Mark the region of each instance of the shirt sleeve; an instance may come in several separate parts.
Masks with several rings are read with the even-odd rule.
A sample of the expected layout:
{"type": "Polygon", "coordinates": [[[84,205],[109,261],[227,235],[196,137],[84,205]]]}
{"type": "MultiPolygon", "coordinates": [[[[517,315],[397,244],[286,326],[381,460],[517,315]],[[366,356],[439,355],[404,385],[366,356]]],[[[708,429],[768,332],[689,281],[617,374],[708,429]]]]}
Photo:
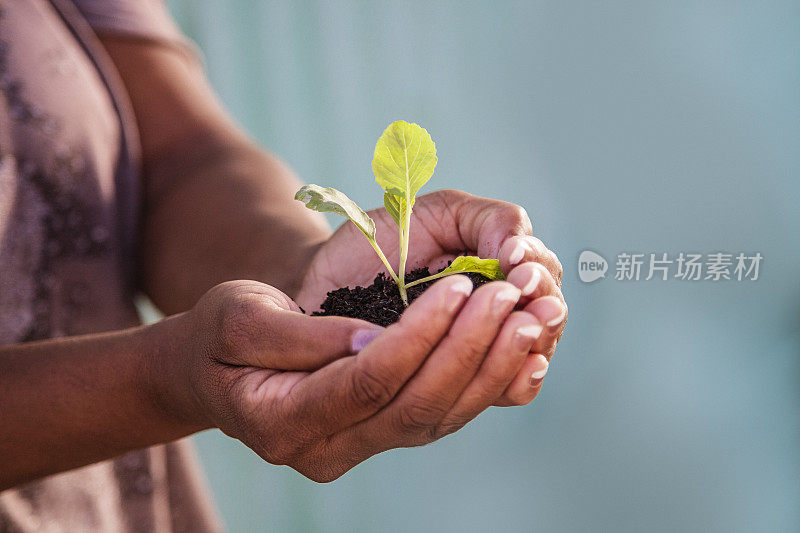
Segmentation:
{"type": "Polygon", "coordinates": [[[172,18],[162,0],[71,0],[77,9],[96,33],[110,33],[160,42],[164,44],[180,47],[191,56],[199,55],[196,47],[180,30],[172,18]]]}

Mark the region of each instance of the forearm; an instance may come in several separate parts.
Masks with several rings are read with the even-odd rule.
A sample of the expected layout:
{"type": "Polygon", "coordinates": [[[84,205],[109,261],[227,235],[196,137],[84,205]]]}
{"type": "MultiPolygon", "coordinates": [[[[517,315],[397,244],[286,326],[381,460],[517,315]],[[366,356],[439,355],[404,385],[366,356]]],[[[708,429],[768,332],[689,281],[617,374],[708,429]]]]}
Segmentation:
{"type": "Polygon", "coordinates": [[[292,197],[301,184],[290,169],[276,158],[243,140],[219,145],[185,145],[184,151],[163,159],[148,170],[150,183],[169,183],[148,203],[145,218],[141,265],[144,286],[149,296],[165,312],[172,313],[189,309],[206,290],[221,282],[234,279],[253,279],[273,285],[291,296],[298,290],[303,273],[318,245],[329,236],[329,227],[323,218],[305,208],[292,197]]]}
{"type": "Polygon", "coordinates": [[[182,437],[204,428],[185,421],[186,417],[173,410],[173,405],[187,405],[189,400],[174,396],[179,387],[174,382],[175,372],[167,366],[174,357],[180,341],[177,332],[184,317],[176,317],[151,326],[109,333],[0,347],[0,490],[37,478],[107,459],[132,450],[182,437]]]}
{"type": "Polygon", "coordinates": [[[301,184],[287,166],[255,145],[230,118],[219,104],[198,63],[190,60],[176,49],[122,36],[107,35],[101,37],[126,85],[138,122],[142,151],[145,192],[141,257],[142,283],[149,296],[164,312],[173,313],[189,309],[205,291],[220,282],[233,279],[252,279],[267,282],[293,295],[315,246],[327,237],[329,229],[323,217],[310,212],[292,198],[301,184]]]}

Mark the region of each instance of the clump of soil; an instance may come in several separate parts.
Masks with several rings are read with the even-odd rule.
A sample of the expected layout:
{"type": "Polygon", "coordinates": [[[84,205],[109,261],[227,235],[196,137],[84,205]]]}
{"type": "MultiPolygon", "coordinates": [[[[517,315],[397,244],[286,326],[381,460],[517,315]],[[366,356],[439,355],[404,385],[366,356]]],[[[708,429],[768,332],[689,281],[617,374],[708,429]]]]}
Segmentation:
{"type": "MultiPolygon", "coordinates": [[[[379,273],[372,284],[367,287],[357,286],[353,288],[346,287],[330,291],[322,305],[320,311],[311,313],[315,316],[342,316],[365,320],[385,327],[397,321],[405,309],[396,284],[392,279],[383,273],[379,273]]],[[[410,304],[437,280],[410,287],[407,291],[407,296],[410,304]]],[[[407,273],[405,278],[407,282],[413,281],[432,275],[427,267],[422,267],[407,273]]],[[[491,280],[479,274],[470,273],[466,274],[472,281],[475,287],[485,284],[491,280]]]]}

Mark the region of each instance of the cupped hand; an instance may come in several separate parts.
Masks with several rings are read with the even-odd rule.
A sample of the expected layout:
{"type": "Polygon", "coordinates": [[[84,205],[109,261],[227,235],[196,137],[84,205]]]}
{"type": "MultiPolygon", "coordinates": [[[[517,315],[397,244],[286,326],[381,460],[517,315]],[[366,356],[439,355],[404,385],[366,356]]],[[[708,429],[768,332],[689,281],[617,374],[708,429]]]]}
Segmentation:
{"type": "MultiPolygon", "coordinates": [[[[285,295],[268,285],[247,281],[228,282],[214,288],[182,319],[188,323],[187,354],[181,363],[189,391],[180,407],[186,415],[202,418],[202,425],[216,427],[243,442],[270,463],[288,465],[313,480],[323,482],[334,480],[365,459],[388,449],[425,444],[457,430],[514,388],[517,373],[526,365],[531,351],[540,351],[542,324],[534,312],[513,309],[521,302],[522,291],[509,282],[492,282],[474,290],[465,276],[451,276],[436,282],[408,308],[397,323],[385,329],[354,319],[339,317],[308,317],[285,295]]],[[[532,386],[526,379],[518,401],[530,397],[532,386]]]]}
{"type": "MultiPolygon", "coordinates": [[[[532,235],[531,221],[523,208],[511,203],[478,197],[457,190],[443,190],[417,197],[411,221],[408,270],[428,265],[433,273],[459,254],[476,255],[483,258],[498,258],[508,281],[523,292],[517,308],[533,316],[542,328],[540,335],[513,383],[496,405],[507,406],[525,404],[531,401],[541,389],[541,381],[566,323],[567,309],[561,289],[562,268],[557,256],[532,235]]],[[[354,225],[348,222],[340,227],[328,241],[322,245],[312,260],[296,300],[306,310],[317,310],[329,291],[345,286],[369,286],[378,272],[385,271],[384,266],[364,237],[354,225]]],[[[398,227],[383,208],[368,212],[376,224],[376,239],[392,265],[398,265],[398,227]]]]}

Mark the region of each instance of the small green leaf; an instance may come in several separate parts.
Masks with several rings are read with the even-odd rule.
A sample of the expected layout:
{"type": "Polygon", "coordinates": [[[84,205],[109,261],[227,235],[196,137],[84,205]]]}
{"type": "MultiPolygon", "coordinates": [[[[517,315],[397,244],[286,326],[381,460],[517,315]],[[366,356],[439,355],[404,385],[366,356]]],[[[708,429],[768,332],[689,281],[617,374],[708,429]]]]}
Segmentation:
{"type": "MultiPolygon", "coordinates": [[[[399,227],[402,225],[405,218],[405,210],[406,202],[405,198],[402,198],[390,193],[384,193],[384,206],[389,214],[399,227]]],[[[414,200],[412,197],[412,209],[414,204],[414,200]]]]}
{"type": "Polygon", "coordinates": [[[419,125],[402,121],[396,121],[389,125],[376,143],[372,165],[376,181],[385,191],[405,199],[413,199],[419,190],[431,177],[437,162],[435,145],[427,131],[419,125]]]}
{"type": "Polygon", "coordinates": [[[302,187],[295,195],[295,199],[301,201],[310,209],[321,212],[331,212],[345,217],[352,221],[372,242],[375,238],[375,223],[367,214],[342,192],[332,188],[324,188],[313,184],[302,187]]]}
{"type": "Polygon", "coordinates": [[[505,279],[497,259],[483,259],[473,256],[458,256],[450,265],[439,274],[476,273],[481,274],[491,280],[501,280],[505,279]]]}

